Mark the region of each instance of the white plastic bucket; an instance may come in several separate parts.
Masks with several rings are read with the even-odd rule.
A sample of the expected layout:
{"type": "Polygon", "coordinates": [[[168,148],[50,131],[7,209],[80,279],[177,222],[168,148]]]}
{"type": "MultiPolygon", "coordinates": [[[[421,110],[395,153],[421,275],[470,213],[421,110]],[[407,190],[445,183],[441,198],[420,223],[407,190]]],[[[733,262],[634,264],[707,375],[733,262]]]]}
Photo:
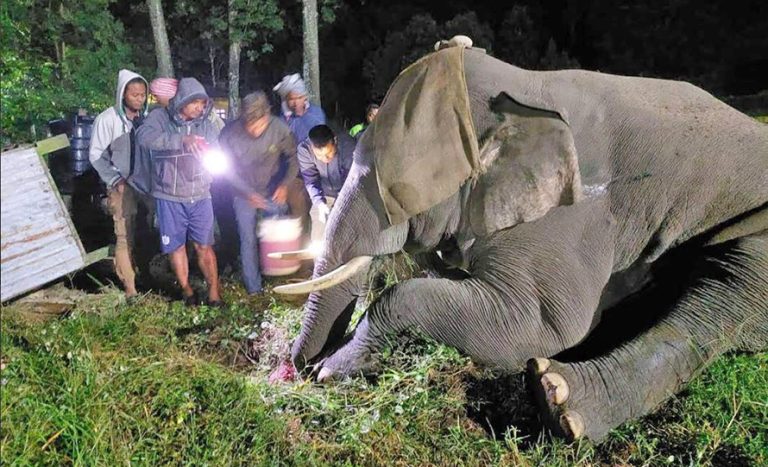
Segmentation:
{"type": "Polygon", "coordinates": [[[268,253],[299,250],[302,230],[301,218],[287,218],[263,218],[259,224],[259,251],[262,274],[269,276],[279,276],[293,274],[300,268],[300,260],[271,259],[267,257],[268,253]]]}

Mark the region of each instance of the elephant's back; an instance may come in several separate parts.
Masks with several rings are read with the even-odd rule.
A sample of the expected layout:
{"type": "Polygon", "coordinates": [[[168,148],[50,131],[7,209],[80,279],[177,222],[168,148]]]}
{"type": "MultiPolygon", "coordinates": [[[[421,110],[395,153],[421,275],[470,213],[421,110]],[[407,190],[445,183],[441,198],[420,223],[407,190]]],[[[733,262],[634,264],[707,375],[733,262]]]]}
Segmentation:
{"type": "Polygon", "coordinates": [[[688,83],[656,79],[626,77],[575,71],[549,74],[549,86],[561,92],[563,82],[585,83],[592,77],[593,84],[580,86],[585,94],[596,96],[590,103],[575,102],[569,106],[569,115],[578,152],[585,155],[585,167],[597,160],[602,168],[606,162],[610,176],[606,190],[611,202],[611,210],[617,220],[616,269],[624,269],[637,260],[653,261],[668,250],[706,232],[711,231],[745,213],[768,203],[768,127],[734,109],[703,90],[688,83]]]}
{"type": "Polygon", "coordinates": [[[672,247],[768,203],[768,127],[732,108],[698,87],[685,82],[648,78],[630,77],[580,70],[545,71],[540,72],[524,70],[478,52],[468,50],[465,56],[467,83],[473,101],[480,101],[504,92],[523,105],[556,112],[569,124],[577,151],[582,182],[587,197],[606,196],[610,198],[612,213],[616,219],[616,269],[620,271],[639,259],[651,261],[672,247]]]}

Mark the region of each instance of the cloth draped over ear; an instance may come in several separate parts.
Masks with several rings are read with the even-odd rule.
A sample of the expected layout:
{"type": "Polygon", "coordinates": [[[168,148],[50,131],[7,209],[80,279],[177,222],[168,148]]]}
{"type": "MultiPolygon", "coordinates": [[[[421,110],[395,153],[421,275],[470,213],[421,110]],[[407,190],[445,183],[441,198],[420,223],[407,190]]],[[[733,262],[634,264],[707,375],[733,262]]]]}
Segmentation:
{"type": "Polygon", "coordinates": [[[390,87],[376,119],[365,133],[360,143],[363,151],[373,151],[377,181],[388,219],[392,225],[398,224],[436,205],[458,191],[461,185],[480,170],[479,149],[470,111],[470,104],[464,72],[464,48],[452,47],[428,55],[404,70],[390,87]]]}

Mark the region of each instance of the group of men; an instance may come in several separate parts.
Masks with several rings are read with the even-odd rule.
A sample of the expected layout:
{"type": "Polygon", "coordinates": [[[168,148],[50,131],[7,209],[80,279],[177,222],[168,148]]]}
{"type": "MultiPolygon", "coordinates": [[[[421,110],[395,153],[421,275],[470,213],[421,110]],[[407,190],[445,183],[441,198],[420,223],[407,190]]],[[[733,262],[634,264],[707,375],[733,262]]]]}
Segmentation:
{"type": "Polygon", "coordinates": [[[199,302],[190,284],[186,243],[192,242],[199,267],[207,284],[207,305],[222,306],[216,253],[213,248],[216,216],[211,198],[211,184],[214,178],[203,163],[212,148],[220,148],[231,165],[216,183],[224,183],[232,192],[232,206],[237,225],[243,282],[249,295],[262,292],[262,281],[259,264],[257,228],[262,216],[288,214],[299,218],[310,214],[312,221],[312,240],[322,240],[326,219],[350,169],[355,142],[347,133],[336,134],[327,124],[323,110],[309,101],[305,85],[299,74],[285,76],[274,88],[281,98],[281,116],[273,115],[267,93],[259,91],[244,96],[239,117],[225,124],[212,110],[213,104],[204,87],[195,78],[158,78],[149,83],[137,73],[122,69],[118,76],[115,105],[101,113],[94,122],[89,157],[94,168],[108,189],[108,199],[116,239],[114,257],[115,268],[129,301],[138,296],[133,258],[135,221],[139,207],[156,215],[161,251],[168,256],[185,304],[191,305],[199,302]],[[148,93],[155,98],[157,105],[149,109],[148,93]]]}

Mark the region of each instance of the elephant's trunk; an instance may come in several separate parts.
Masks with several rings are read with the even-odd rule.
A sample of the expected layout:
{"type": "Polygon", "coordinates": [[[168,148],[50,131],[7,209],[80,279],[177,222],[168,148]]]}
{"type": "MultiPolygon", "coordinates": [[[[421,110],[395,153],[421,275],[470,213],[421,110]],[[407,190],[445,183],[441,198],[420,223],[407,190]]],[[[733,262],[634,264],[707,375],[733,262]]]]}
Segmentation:
{"type": "Polygon", "coordinates": [[[340,284],[325,290],[311,293],[305,306],[305,312],[300,333],[292,348],[292,357],[295,367],[300,370],[317,357],[323,354],[327,347],[334,347],[343,337],[358,298],[364,291],[364,283],[368,267],[363,271],[340,284]]]}
{"type": "Polygon", "coordinates": [[[307,301],[300,334],[292,347],[292,357],[297,369],[302,369],[314,359],[324,354],[324,351],[339,344],[345,333],[358,298],[366,293],[369,261],[358,257],[364,256],[373,257],[397,252],[405,243],[408,231],[407,223],[391,226],[386,222],[380,200],[366,194],[377,193],[375,186],[369,188],[366,183],[375,183],[375,177],[366,177],[368,171],[355,163],[329,217],[325,235],[325,244],[321,257],[316,259],[313,280],[320,282],[326,282],[321,277],[348,264],[356,262],[363,263],[351,276],[323,290],[310,286],[305,290],[311,292],[307,301]]]}

